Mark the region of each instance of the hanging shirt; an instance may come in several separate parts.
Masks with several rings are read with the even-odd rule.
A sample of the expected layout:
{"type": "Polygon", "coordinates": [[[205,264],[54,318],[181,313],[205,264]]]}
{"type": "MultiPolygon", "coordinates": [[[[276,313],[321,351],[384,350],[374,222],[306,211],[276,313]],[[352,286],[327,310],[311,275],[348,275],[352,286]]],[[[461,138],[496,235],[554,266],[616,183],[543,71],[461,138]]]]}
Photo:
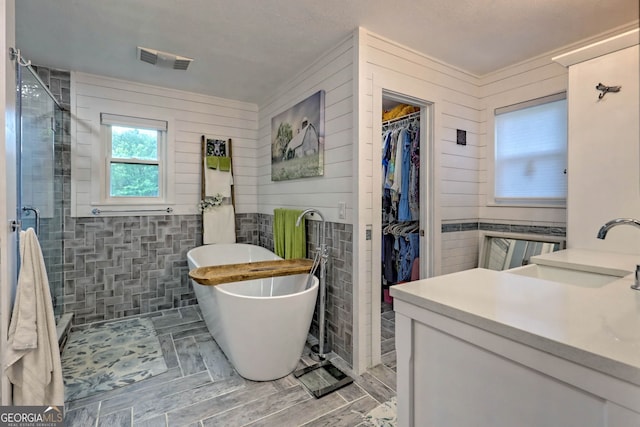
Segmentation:
{"type": "Polygon", "coordinates": [[[389,165],[390,159],[392,131],[388,130],[383,136],[382,157],[382,170],[383,190],[385,187],[385,183],[387,174],[387,170],[389,165]]]}
{"type": "Polygon", "coordinates": [[[411,191],[410,184],[411,162],[411,132],[403,130],[400,135],[400,141],[398,145],[402,147],[402,165],[399,172],[397,168],[395,173],[400,174],[400,195],[398,213],[398,221],[410,221],[412,218],[411,212],[409,206],[409,195],[411,191]]]}
{"type": "Polygon", "coordinates": [[[406,129],[402,128],[399,133],[397,140],[396,146],[396,150],[394,174],[393,183],[390,189],[400,195],[401,181],[401,176],[402,176],[404,144],[403,142],[406,134],[407,133],[406,129]]]}
{"type": "Polygon", "coordinates": [[[389,147],[389,157],[385,179],[384,189],[385,188],[391,189],[393,185],[394,181],[395,173],[396,153],[397,131],[391,132],[391,137],[389,147]]]}
{"type": "Polygon", "coordinates": [[[420,220],[420,182],[419,178],[420,164],[420,130],[419,125],[416,125],[413,133],[412,131],[411,152],[411,166],[409,188],[410,188],[409,195],[409,207],[411,214],[411,220],[420,220]]]}

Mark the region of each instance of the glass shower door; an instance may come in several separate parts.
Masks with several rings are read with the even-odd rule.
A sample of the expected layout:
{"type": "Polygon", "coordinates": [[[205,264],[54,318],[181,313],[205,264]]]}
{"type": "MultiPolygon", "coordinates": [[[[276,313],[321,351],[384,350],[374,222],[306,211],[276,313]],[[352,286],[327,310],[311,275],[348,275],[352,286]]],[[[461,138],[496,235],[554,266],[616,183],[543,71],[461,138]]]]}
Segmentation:
{"type": "Polygon", "coordinates": [[[55,132],[62,124],[62,111],[50,96],[38,78],[34,75],[31,67],[18,66],[18,94],[17,123],[19,151],[18,163],[18,215],[24,231],[30,227],[35,228],[43,253],[56,317],[61,315],[63,310],[63,232],[62,143],[62,132],[55,132]]]}

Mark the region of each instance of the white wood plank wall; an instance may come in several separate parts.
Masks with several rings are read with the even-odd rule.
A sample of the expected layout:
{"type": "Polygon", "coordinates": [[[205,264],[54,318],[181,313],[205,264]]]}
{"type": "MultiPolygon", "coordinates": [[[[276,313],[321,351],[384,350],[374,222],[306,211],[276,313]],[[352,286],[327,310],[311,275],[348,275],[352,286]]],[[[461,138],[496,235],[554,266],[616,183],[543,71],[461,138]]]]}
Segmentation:
{"type": "MultiPolygon", "coordinates": [[[[439,191],[437,195],[438,204],[432,207],[433,213],[442,221],[477,221],[479,205],[479,166],[481,132],[480,119],[480,103],[476,78],[448,65],[396,44],[369,32],[366,38],[366,59],[369,79],[375,79],[375,85],[394,90],[402,86],[401,92],[406,95],[415,97],[434,103],[435,113],[433,122],[436,148],[436,163],[435,177],[439,191]],[[467,130],[467,146],[461,146],[456,144],[456,129],[467,130]]],[[[382,138],[378,135],[372,135],[371,150],[380,150],[382,138]]],[[[448,257],[438,240],[434,249],[443,259],[448,257]]],[[[371,115],[379,115],[381,111],[371,111],[371,115]]],[[[426,170],[422,170],[422,180],[426,177],[426,170]]],[[[376,213],[370,210],[370,219],[376,213]]],[[[373,171],[380,169],[373,165],[373,171]]]]}
{"type": "MultiPolygon", "coordinates": [[[[379,156],[371,154],[381,150],[381,136],[375,123],[379,123],[381,115],[380,100],[383,89],[433,103],[434,156],[435,202],[429,209],[435,220],[434,249],[437,258],[435,274],[439,274],[445,259],[459,259],[459,253],[465,249],[441,245],[440,225],[443,220],[477,222],[479,206],[479,168],[481,125],[480,105],[478,82],[476,77],[360,28],[359,39],[361,78],[367,79],[362,85],[366,94],[360,94],[359,151],[358,161],[361,172],[358,178],[361,204],[358,217],[359,223],[354,238],[359,239],[357,245],[363,249],[358,252],[357,273],[360,299],[358,319],[360,330],[367,333],[356,356],[368,361],[372,356],[372,300],[372,262],[379,263],[378,239],[374,238],[373,245],[367,245],[363,231],[366,224],[376,224],[380,203],[376,199],[380,192],[374,190],[374,173],[380,173],[380,167],[372,161],[379,156]],[[456,144],[456,129],[467,130],[467,146],[461,146],[456,144]]],[[[424,186],[427,171],[424,163],[421,169],[421,182],[424,186]]],[[[380,231],[373,229],[374,235],[380,231]]],[[[470,244],[469,239],[463,241],[470,244]]]]}
{"type": "Polygon", "coordinates": [[[498,222],[512,224],[554,226],[566,226],[566,207],[519,207],[497,206],[492,203],[493,173],[494,109],[501,107],[565,91],[567,87],[567,73],[565,68],[551,61],[551,55],[545,55],[486,76],[481,79],[482,111],[481,125],[482,129],[479,164],[480,171],[479,216],[483,222],[498,222]]]}
{"type": "MultiPolygon", "coordinates": [[[[437,196],[439,202],[437,206],[432,207],[442,221],[477,221],[479,206],[479,160],[481,153],[480,101],[478,94],[477,78],[460,70],[411,50],[369,32],[366,38],[366,60],[369,79],[375,80],[374,85],[393,90],[401,86],[403,94],[434,103],[435,113],[433,122],[437,157],[435,176],[439,189],[437,196]],[[456,129],[467,130],[467,146],[462,146],[456,144],[456,129]]],[[[366,142],[371,145],[371,150],[381,150],[381,135],[372,135],[371,141],[366,142]]],[[[373,111],[369,105],[360,108],[366,108],[370,115],[380,115],[381,111],[373,111]]],[[[422,180],[426,176],[426,170],[422,170],[422,180]]],[[[373,170],[380,170],[376,165],[372,165],[373,170]]]]}
{"type": "Polygon", "coordinates": [[[568,85],[568,76],[566,68],[552,61],[551,58],[561,54],[619,34],[637,27],[638,22],[612,29],[592,37],[527,60],[482,77],[479,81],[481,102],[481,129],[479,174],[480,178],[479,193],[479,217],[481,222],[489,222],[528,225],[553,226],[566,227],[566,208],[505,207],[492,205],[491,193],[492,181],[494,126],[494,109],[500,107],[565,91],[568,85]]]}
{"type": "Polygon", "coordinates": [[[260,104],[258,134],[257,175],[258,213],[273,214],[273,210],[280,207],[300,209],[312,207],[321,211],[327,221],[342,223],[351,223],[353,215],[353,106],[353,54],[353,38],[351,35],[300,72],[286,84],[274,91],[274,96],[260,104]],[[324,176],[275,182],[271,181],[271,118],[320,90],[325,90],[324,176]],[[339,218],[338,202],[346,202],[346,219],[339,218]]]}
{"type": "Polygon", "coordinates": [[[77,72],[72,72],[72,134],[72,207],[74,216],[90,216],[92,197],[91,190],[91,178],[96,172],[92,167],[92,156],[99,145],[99,112],[106,112],[168,120],[171,126],[170,133],[173,137],[174,156],[169,158],[173,168],[174,202],[174,214],[194,214],[200,197],[201,135],[222,139],[232,138],[233,150],[233,167],[237,213],[255,213],[258,208],[256,185],[256,141],[258,118],[257,105],[231,100],[77,72]]]}

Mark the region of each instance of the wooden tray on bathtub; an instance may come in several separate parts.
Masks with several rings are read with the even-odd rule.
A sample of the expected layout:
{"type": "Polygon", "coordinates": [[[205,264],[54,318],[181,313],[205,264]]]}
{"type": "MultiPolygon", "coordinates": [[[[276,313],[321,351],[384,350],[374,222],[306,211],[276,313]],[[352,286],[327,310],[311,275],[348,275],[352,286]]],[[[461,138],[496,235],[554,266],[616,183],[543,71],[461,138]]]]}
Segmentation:
{"type": "Polygon", "coordinates": [[[207,285],[212,286],[225,283],[265,278],[279,276],[283,276],[309,273],[312,267],[313,261],[310,259],[289,259],[287,260],[275,260],[233,264],[214,266],[201,267],[194,269],[189,272],[189,277],[202,285],[207,285]]]}

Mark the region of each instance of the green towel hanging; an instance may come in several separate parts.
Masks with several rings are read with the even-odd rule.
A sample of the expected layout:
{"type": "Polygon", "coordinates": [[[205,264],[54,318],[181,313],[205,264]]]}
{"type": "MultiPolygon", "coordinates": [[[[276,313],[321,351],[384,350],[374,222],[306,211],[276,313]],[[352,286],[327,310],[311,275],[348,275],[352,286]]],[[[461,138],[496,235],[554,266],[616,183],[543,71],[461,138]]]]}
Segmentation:
{"type": "Polygon", "coordinates": [[[274,244],[274,250],[275,254],[283,258],[285,257],[285,210],[280,208],[274,210],[273,232],[274,244]]]}
{"type": "Polygon", "coordinates": [[[301,210],[296,210],[279,208],[274,210],[273,234],[274,236],[274,252],[285,259],[304,258],[306,255],[306,222],[304,218],[301,221],[300,226],[296,227],[296,220],[302,212],[301,210]]]}
{"type": "Polygon", "coordinates": [[[301,210],[287,210],[286,214],[285,233],[286,238],[285,243],[285,259],[305,258],[306,254],[306,223],[303,217],[299,226],[296,226],[296,221],[298,217],[302,212],[301,210]]]}
{"type": "Polygon", "coordinates": [[[212,169],[218,169],[219,165],[219,161],[220,157],[214,156],[207,156],[206,159],[207,168],[212,169]]]}
{"type": "Polygon", "coordinates": [[[222,171],[230,171],[231,169],[231,158],[229,157],[218,157],[219,161],[219,170],[222,171]]]}

